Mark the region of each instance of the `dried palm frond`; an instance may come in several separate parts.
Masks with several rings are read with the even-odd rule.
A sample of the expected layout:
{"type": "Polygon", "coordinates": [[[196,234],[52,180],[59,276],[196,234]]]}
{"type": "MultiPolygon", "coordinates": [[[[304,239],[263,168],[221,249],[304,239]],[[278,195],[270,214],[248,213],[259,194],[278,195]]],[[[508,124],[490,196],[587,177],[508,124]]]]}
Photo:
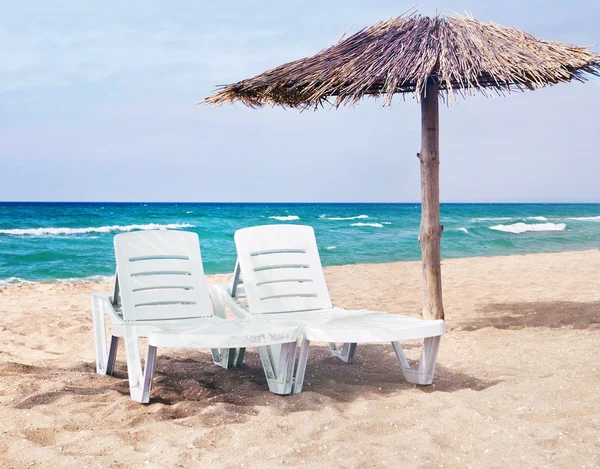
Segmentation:
{"type": "Polygon", "coordinates": [[[236,101],[255,107],[267,104],[294,107],[316,107],[330,101],[335,106],[356,104],[364,96],[384,97],[384,105],[389,105],[395,93],[415,93],[418,98],[423,94],[428,80],[437,80],[442,93],[452,100],[455,92],[463,96],[479,91],[484,92],[493,91],[503,94],[512,90],[533,89],[572,80],[585,81],[587,75],[600,76],[600,55],[582,47],[538,39],[513,27],[481,22],[469,16],[453,15],[449,17],[425,17],[412,13],[373,25],[309,57],[284,64],[253,77],[233,84],[220,86],[217,93],[207,98],[202,102],[213,104],[236,101]]]}

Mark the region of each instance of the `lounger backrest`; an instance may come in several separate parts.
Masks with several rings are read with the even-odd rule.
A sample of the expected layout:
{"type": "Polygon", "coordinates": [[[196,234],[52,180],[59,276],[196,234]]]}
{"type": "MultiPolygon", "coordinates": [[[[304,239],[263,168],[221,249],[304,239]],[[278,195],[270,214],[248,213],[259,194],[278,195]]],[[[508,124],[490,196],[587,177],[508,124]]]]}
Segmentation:
{"type": "Polygon", "coordinates": [[[198,237],[195,233],[178,231],[159,230],[127,233],[116,235],[114,239],[118,279],[124,321],[140,321],[206,317],[214,315],[209,305],[207,288],[205,282],[198,237]]]}
{"type": "Polygon", "coordinates": [[[326,285],[313,228],[309,226],[293,225],[264,225],[238,230],[235,234],[235,239],[239,264],[249,308],[251,314],[285,313],[323,309],[333,307],[326,285]]]}

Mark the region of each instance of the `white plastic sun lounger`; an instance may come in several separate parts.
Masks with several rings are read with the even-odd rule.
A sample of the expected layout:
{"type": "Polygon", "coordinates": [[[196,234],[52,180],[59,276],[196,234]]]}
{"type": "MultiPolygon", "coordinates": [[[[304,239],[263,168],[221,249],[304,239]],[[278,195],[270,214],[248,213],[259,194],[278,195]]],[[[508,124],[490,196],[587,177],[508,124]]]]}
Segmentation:
{"type": "Polygon", "coordinates": [[[98,293],[92,295],[92,307],[96,354],[96,368],[98,374],[113,374],[119,338],[124,338],[131,399],[144,403],[149,401],[157,348],[212,348],[215,363],[226,368],[233,365],[241,366],[244,348],[276,344],[281,348],[282,362],[264,364],[272,370],[268,379],[269,387],[282,394],[291,393],[291,387],[281,386],[282,377],[288,372],[286,358],[295,356],[297,341],[300,333],[298,326],[280,321],[265,320],[257,323],[242,319],[225,319],[214,315],[209,305],[208,292],[204,276],[198,237],[195,233],[162,230],[118,234],[114,239],[117,267],[114,294],[98,293]],[[143,373],[139,345],[140,336],[148,339],[147,354],[143,373]],[[107,348],[105,314],[111,320],[110,347],[107,348]],[[242,351],[237,357],[231,352],[237,349],[242,351]]]}
{"type": "MultiPolygon", "coordinates": [[[[285,380],[292,382],[293,393],[301,392],[310,341],[320,341],[329,343],[333,354],[348,363],[352,362],[356,351],[357,343],[391,342],[395,351],[405,377],[409,382],[424,385],[432,384],[440,338],[445,331],[445,323],[441,320],[425,320],[413,317],[365,310],[351,311],[333,307],[326,285],[313,229],[309,226],[291,225],[267,225],[242,229],[236,232],[235,237],[238,259],[232,285],[215,285],[210,292],[216,314],[224,314],[228,308],[239,317],[248,318],[266,317],[273,318],[284,318],[301,326],[303,337],[297,366],[285,380]],[[412,369],[399,342],[413,339],[424,339],[421,358],[417,369],[412,369]]],[[[261,354],[276,354],[277,347],[262,347],[258,349],[261,354]]]]}

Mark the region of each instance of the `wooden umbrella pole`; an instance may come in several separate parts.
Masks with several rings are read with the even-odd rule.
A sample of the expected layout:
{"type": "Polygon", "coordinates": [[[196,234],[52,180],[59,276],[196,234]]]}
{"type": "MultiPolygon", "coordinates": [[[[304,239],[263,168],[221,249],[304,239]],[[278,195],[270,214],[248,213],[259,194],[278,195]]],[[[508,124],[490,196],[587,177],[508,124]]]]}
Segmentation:
{"type": "Polygon", "coordinates": [[[421,185],[422,215],[420,228],[419,241],[421,245],[424,289],[423,318],[428,319],[444,319],[441,279],[441,260],[440,245],[443,228],[440,224],[439,179],[439,121],[438,82],[429,78],[426,88],[426,92],[421,98],[422,130],[422,144],[419,156],[421,164],[421,185]]]}

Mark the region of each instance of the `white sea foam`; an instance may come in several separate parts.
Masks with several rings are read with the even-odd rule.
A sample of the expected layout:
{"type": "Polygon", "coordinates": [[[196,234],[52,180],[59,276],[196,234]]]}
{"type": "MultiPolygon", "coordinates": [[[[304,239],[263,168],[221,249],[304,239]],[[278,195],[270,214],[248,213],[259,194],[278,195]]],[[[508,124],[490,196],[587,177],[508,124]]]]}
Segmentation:
{"type": "Polygon", "coordinates": [[[280,221],[290,221],[299,220],[300,218],[299,216],[293,215],[290,215],[286,216],[272,216],[268,218],[273,219],[280,221]]]}
{"type": "Polygon", "coordinates": [[[362,227],[374,227],[383,228],[383,225],[380,223],[354,223],[349,226],[362,227]]]}
{"type": "Polygon", "coordinates": [[[322,214],[317,218],[322,219],[327,217],[327,214],[322,214]]]}
{"type": "Polygon", "coordinates": [[[336,249],[336,246],[328,246],[324,249],[328,250],[332,250],[336,249]]]}
{"type": "Polygon", "coordinates": [[[37,282],[27,280],[17,277],[11,277],[4,279],[0,279],[0,286],[10,286],[15,285],[32,284],[39,283],[37,282]]]}
{"type": "Polygon", "coordinates": [[[93,275],[88,277],[82,278],[75,278],[57,279],[50,282],[39,282],[42,283],[52,283],[71,284],[75,283],[76,284],[80,283],[101,282],[114,282],[114,275],[112,276],[93,275]]]}
{"type": "Polygon", "coordinates": [[[381,222],[381,224],[386,225],[390,225],[393,223],[389,222],[381,222]]]}
{"type": "Polygon", "coordinates": [[[518,234],[534,231],[534,232],[553,231],[562,231],[566,229],[566,224],[562,223],[554,224],[556,223],[528,224],[521,222],[509,225],[499,225],[491,226],[490,229],[500,231],[518,234]]]}
{"type": "Polygon", "coordinates": [[[475,222],[498,221],[504,221],[517,220],[521,219],[524,220],[547,221],[548,219],[543,216],[531,216],[527,217],[490,217],[476,218],[472,218],[471,221],[475,222]]]}
{"type": "Polygon", "coordinates": [[[502,221],[513,220],[513,218],[511,217],[486,217],[484,218],[472,218],[471,221],[475,222],[494,221],[502,221]]]}
{"type": "Polygon", "coordinates": [[[147,224],[127,225],[123,226],[119,225],[95,227],[77,228],[68,228],[64,227],[50,228],[9,229],[0,230],[0,234],[20,236],[32,236],[36,237],[45,236],[72,235],[94,233],[129,232],[139,230],[159,230],[189,228],[194,227],[194,225],[177,223],[169,224],[147,224]]]}
{"type": "Polygon", "coordinates": [[[469,233],[467,229],[468,228],[462,227],[461,227],[457,230],[468,234],[469,233]]]}
{"type": "Polygon", "coordinates": [[[349,220],[362,219],[367,219],[370,217],[367,215],[357,215],[359,216],[345,217],[332,217],[328,218],[328,220],[339,221],[349,220]]]}
{"type": "Polygon", "coordinates": [[[600,221],[600,216],[596,216],[592,217],[575,217],[567,218],[571,220],[586,221],[600,221]]]}
{"type": "Polygon", "coordinates": [[[74,278],[58,279],[34,281],[16,277],[11,277],[4,279],[0,279],[0,286],[14,286],[23,285],[46,284],[73,284],[114,281],[114,276],[93,275],[85,278],[74,278]]]}

